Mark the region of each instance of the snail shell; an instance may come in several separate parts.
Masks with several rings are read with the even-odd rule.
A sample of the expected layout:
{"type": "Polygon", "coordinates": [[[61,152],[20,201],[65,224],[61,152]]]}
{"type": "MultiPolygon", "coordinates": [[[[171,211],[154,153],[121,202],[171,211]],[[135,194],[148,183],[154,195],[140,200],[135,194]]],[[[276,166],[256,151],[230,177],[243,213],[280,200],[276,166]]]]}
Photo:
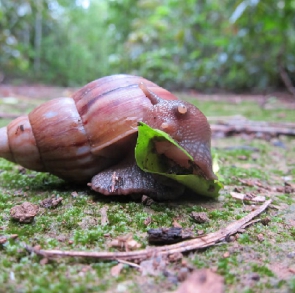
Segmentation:
{"type": "MultiPolygon", "coordinates": [[[[63,97],[51,100],[39,106],[26,116],[22,116],[14,120],[6,127],[0,128],[0,157],[17,163],[29,169],[45,172],[49,172],[61,178],[78,182],[87,182],[96,174],[105,169],[116,164],[134,148],[136,142],[138,121],[143,121],[152,127],[160,129],[168,133],[175,139],[192,155],[196,164],[205,178],[212,179],[216,178],[212,170],[212,163],[210,151],[211,130],[206,118],[194,105],[180,101],[171,93],[152,82],[141,77],[126,75],[113,75],[96,80],[88,84],[75,93],[72,97],[63,97]]],[[[158,151],[173,159],[178,150],[168,150],[166,145],[158,144],[158,151]]],[[[176,160],[182,161],[181,154],[176,160]]]]}
{"type": "Polygon", "coordinates": [[[135,143],[137,130],[137,122],[141,120],[145,111],[151,106],[151,102],[145,95],[138,85],[143,82],[156,93],[165,99],[176,99],[176,97],[164,89],[141,77],[125,75],[115,75],[102,78],[89,83],[74,94],[72,98],[64,97],[51,100],[39,106],[26,116],[22,116],[14,120],[6,127],[0,128],[0,157],[19,164],[29,169],[45,172],[49,172],[63,179],[81,182],[87,181],[95,174],[113,164],[127,152],[131,145],[135,143]]]}

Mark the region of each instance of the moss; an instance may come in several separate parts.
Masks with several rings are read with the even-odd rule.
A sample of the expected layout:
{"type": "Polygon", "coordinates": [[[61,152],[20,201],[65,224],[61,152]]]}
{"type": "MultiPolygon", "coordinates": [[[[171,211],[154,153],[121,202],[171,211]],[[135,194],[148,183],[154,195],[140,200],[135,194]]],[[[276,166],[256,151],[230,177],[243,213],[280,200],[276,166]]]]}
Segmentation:
{"type": "MultiPolygon", "coordinates": [[[[240,137],[213,140],[214,151],[218,154],[221,178],[226,187],[222,192],[222,197],[218,200],[213,200],[186,197],[174,202],[155,202],[149,207],[144,206],[138,201],[134,202],[129,198],[107,198],[96,195],[86,187],[74,186],[46,173],[38,173],[28,170],[24,171],[12,163],[0,159],[0,237],[8,237],[7,241],[0,246],[0,280],[2,292],[117,292],[121,290],[127,292],[159,292],[159,290],[171,291],[175,289],[175,284],[162,274],[158,276],[143,276],[134,269],[125,265],[118,278],[111,277],[110,270],[117,262],[100,262],[93,260],[69,259],[60,259],[52,261],[45,265],[40,264],[40,258],[24,250],[24,244],[39,245],[44,248],[58,248],[64,250],[102,251],[116,249],[108,247],[108,241],[122,235],[131,234],[144,248],[147,244],[146,231],[150,228],[171,227],[175,221],[185,228],[191,228],[194,233],[201,230],[206,233],[215,231],[247,214],[251,209],[250,204],[233,199],[229,192],[239,187],[244,192],[262,193],[257,186],[245,186],[239,179],[257,179],[271,189],[267,195],[279,209],[269,208],[260,218],[268,217],[272,221],[266,226],[258,222],[246,228],[245,232],[239,234],[238,239],[234,241],[184,255],[183,262],[187,262],[193,268],[214,268],[225,278],[227,292],[295,292],[295,280],[291,279],[283,282],[272,270],[271,264],[280,262],[287,268],[292,265],[293,259],[285,256],[293,249],[295,230],[289,224],[287,215],[293,214],[294,196],[273,190],[274,185],[284,186],[282,176],[290,178],[294,184],[295,166],[294,155],[295,149],[294,140],[280,138],[288,148],[288,152],[274,146],[270,142],[257,139],[244,139],[240,137]],[[52,195],[63,197],[62,204],[54,209],[42,209],[32,224],[20,224],[10,220],[10,208],[27,200],[36,204],[52,195]],[[207,224],[195,224],[190,215],[191,211],[208,213],[210,220],[207,224]],[[245,286],[244,278],[256,272],[261,278],[250,286],[245,286]],[[102,207],[107,208],[108,225],[101,225],[101,212],[102,207]],[[258,233],[265,237],[263,241],[258,240],[258,233]],[[19,235],[16,239],[9,238],[13,234],[19,235]],[[145,222],[148,217],[151,221],[150,225],[145,222]],[[243,149],[245,145],[252,148],[243,149]]],[[[279,121],[279,111],[262,109],[251,101],[242,101],[239,107],[239,114],[245,115],[249,118],[259,120],[279,121]]],[[[225,101],[217,102],[202,101],[201,108],[209,116],[234,115],[237,111],[237,106],[225,101]]],[[[170,263],[168,270],[177,273],[180,263],[170,263]]],[[[293,120],[293,110],[286,110],[286,120],[293,120]]]]}
{"type": "Polygon", "coordinates": [[[264,265],[260,265],[254,264],[252,267],[252,269],[253,271],[258,273],[263,276],[273,277],[274,275],[274,274],[269,268],[264,265]]]}
{"type": "Polygon", "coordinates": [[[234,267],[238,266],[237,265],[237,261],[235,257],[233,256],[232,256],[228,258],[220,258],[217,263],[218,271],[220,273],[223,275],[227,284],[233,284],[236,280],[237,278],[234,267]]]}
{"type": "Polygon", "coordinates": [[[251,240],[249,234],[245,233],[241,234],[240,233],[238,240],[239,243],[242,244],[248,244],[253,242],[253,240],[251,240]]]}

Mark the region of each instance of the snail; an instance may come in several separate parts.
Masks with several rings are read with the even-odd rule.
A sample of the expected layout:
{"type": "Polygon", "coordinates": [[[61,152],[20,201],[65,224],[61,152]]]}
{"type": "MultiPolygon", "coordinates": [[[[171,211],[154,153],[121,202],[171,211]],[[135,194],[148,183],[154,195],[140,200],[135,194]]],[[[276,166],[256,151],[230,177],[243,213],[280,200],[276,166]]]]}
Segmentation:
{"type": "Polygon", "coordinates": [[[189,162],[172,146],[159,142],[155,150],[184,168],[193,166],[193,170],[207,179],[217,179],[212,170],[212,162],[210,150],[211,132],[207,119],[201,111],[191,104],[179,100],[170,92],[150,81],[141,77],[122,74],[104,77],[91,82],[79,90],[70,97],[62,97],[51,100],[41,105],[25,116],[18,117],[6,127],[0,128],[0,157],[19,164],[28,169],[44,172],[49,172],[63,179],[83,183],[92,179],[91,188],[106,195],[141,193],[147,194],[155,198],[169,198],[183,193],[183,187],[171,180],[156,177],[138,168],[134,158],[134,150],[136,142],[138,122],[143,122],[153,128],[159,129],[167,133],[194,158],[194,162],[189,162]]]}

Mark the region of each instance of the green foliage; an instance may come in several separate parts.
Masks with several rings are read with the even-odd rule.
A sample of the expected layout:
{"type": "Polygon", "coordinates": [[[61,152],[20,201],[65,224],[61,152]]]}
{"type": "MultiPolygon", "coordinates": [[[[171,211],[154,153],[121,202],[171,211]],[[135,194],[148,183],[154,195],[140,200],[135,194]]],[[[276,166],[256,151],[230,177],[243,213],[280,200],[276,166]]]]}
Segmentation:
{"type": "Polygon", "coordinates": [[[5,29],[0,31],[0,65],[6,77],[14,76],[22,76],[27,73],[26,78],[36,79],[41,81],[63,85],[72,85],[83,84],[96,77],[107,75],[107,46],[105,18],[106,10],[106,2],[94,1],[88,9],[78,6],[71,1],[52,1],[48,0],[28,1],[12,1],[4,0],[0,5],[0,28],[5,29]]]}
{"type": "Polygon", "coordinates": [[[218,197],[219,192],[223,185],[217,180],[206,180],[204,177],[197,175],[181,173],[179,174],[175,173],[171,173],[171,168],[167,168],[167,163],[166,165],[161,156],[154,151],[154,141],[163,141],[168,142],[184,154],[189,161],[194,162],[192,155],[190,154],[166,133],[158,129],[154,129],[139,121],[138,132],[138,136],[135,154],[137,165],[144,171],[163,176],[169,178],[178,182],[194,191],[196,193],[200,195],[212,197],[218,197]]]}
{"type": "Polygon", "coordinates": [[[294,28],[291,24],[294,19],[294,1],[268,1],[267,5],[264,1],[226,1],[225,5],[220,5],[219,1],[213,0],[200,2],[192,1],[181,2],[173,0],[159,1],[137,1],[138,13],[137,18],[133,20],[132,29],[126,41],[125,45],[129,58],[120,59],[122,68],[145,76],[167,86],[190,87],[202,89],[218,87],[230,89],[239,89],[255,87],[262,88],[280,85],[278,66],[286,67],[292,75],[295,69],[288,60],[294,60],[292,49],[294,45],[294,28]]]}
{"type": "Polygon", "coordinates": [[[281,86],[281,72],[285,71],[294,82],[295,64],[294,43],[295,0],[269,1],[226,0],[221,6],[218,0],[201,1],[151,0],[116,0],[112,1],[90,0],[89,7],[83,7],[80,1],[56,0],[21,1],[2,0],[0,4],[0,67],[5,77],[23,77],[50,83],[65,85],[82,85],[101,76],[121,72],[142,75],[168,88],[196,88],[201,90],[219,88],[231,90],[272,88],[281,86]]]}

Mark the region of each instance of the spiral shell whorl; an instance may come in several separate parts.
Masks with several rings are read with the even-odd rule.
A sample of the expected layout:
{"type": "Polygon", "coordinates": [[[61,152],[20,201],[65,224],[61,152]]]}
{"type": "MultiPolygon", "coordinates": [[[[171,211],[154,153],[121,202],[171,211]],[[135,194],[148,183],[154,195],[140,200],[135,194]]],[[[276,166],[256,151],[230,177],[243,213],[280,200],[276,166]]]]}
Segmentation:
{"type": "MultiPolygon", "coordinates": [[[[77,109],[82,119],[86,131],[89,135],[89,140],[94,154],[99,154],[105,148],[109,146],[113,146],[118,143],[121,148],[124,144],[129,147],[131,145],[126,140],[128,136],[137,133],[137,124],[142,118],[146,110],[151,107],[151,103],[139,87],[139,83],[143,82],[154,90],[165,99],[175,99],[177,98],[166,90],[147,80],[141,77],[126,75],[116,75],[105,77],[94,81],[85,86],[73,95],[77,109]],[[123,139],[124,143],[118,142],[123,139]]],[[[114,152],[110,154],[114,157],[114,152]]],[[[132,137],[129,139],[133,141],[132,137]]]]}
{"type": "Polygon", "coordinates": [[[4,158],[5,159],[10,161],[15,162],[9,146],[9,142],[7,130],[7,127],[3,127],[1,128],[0,129],[0,157],[4,158]]]}
{"type": "Polygon", "coordinates": [[[41,160],[40,159],[38,148],[37,148],[35,139],[33,135],[31,126],[27,116],[20,116],[11,122],[7,127],[1,128],[0,134],[1,140],[0,155],[5,158],[11,161],[19,164],[27,168],[32,169],[38,171],[45,171],[41,160]]]}
{"type": "Polygon", "coordinates": [[[47,171],[60,177],[66,179],[78,181],[85,181],[97,172],[99,172],[105,165],[102,159],[96,157],[92,154],[90,145],[88,139],[88,135],[85,130],[80,116],[77,110],[73,98],[59,98],[50,101],[38,107],[29,114],[29,118],[38,147],[42,161],[47,171]]]}
{"type": "Polygon", "coordinates": [[[16,162],[26,168],[32,169],[38,171],[44,171],[46,170],[40,157],[39,151],[28,116],[21,116],[14,120],[8,125],[8,129],[9,145],[15,162],[16,162]]]}

